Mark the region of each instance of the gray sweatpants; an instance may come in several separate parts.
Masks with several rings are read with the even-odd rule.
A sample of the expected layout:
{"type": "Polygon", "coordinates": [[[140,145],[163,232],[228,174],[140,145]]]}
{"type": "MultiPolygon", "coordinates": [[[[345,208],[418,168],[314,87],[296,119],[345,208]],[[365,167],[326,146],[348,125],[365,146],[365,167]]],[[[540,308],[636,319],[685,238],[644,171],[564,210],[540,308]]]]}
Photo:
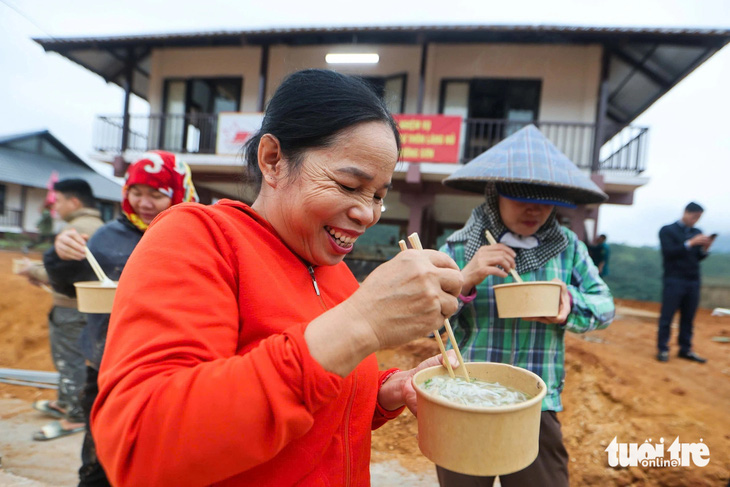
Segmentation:
{"type": "Polygon", "coordinates": [[[79,337],[83,328],[86,324],[86,315],[73,308],[54,306],[49,315],[49,335],[52,357],[54,365],[59,373],[58,394],[58,405],[67,410],[67,420],[74,422],[84,422],[84,416],[79,399],[79,393],[86,380],[86,371],[85,360],[80,350],[79,337]]]}

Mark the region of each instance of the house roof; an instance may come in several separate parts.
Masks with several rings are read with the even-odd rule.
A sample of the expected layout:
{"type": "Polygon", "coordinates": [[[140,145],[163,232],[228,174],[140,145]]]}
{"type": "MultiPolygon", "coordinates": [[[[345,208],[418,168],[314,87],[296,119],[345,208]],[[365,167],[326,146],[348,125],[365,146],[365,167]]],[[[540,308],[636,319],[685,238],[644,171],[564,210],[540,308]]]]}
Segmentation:
{"type": "Polygon", "coordinates": [[[96,198],[101,200],[121,202],[121,185],[114,181],[98,173],[46,130],[41,131],[12,135],[0,136],[0,181],[29,187],[45,189],[53,171],[58,173],[60,179],[71,178],[80,178],[85,180],[89,183],[96,198]]]}
{"type": "Polygon", "coordinates": [[[588,27],[537,25],[422,25],[416,26],[277,28],[272,29],[67,38],[42,38],[34,39],[48,51],[56,52],[101,76],[107,81],[123,87],[127,71],[133,70],[132,92],[145,99],[149,96],[150,56],[153,49],[172,47],[261,46],[273,45],[362,44],[489,43],[589,44],[600,44],[606,48],[609,94],[607,102],[607,114],[615,122],[622,125],[628,124],[691,72],[730,41],[730,29],[588,27]]]}

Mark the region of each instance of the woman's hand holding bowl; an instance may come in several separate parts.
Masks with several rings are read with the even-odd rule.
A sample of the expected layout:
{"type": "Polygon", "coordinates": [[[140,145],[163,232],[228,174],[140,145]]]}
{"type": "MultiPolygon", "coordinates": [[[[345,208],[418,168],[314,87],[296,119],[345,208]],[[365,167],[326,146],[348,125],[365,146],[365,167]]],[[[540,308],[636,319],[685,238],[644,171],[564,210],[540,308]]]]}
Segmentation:
{"type": "MultiPolygon", "coordinates": [[[[384,408],[391,411],[397,409],[405,404],[414,415],[417,415],[417,395],[413,385],[411,379],[416,373],[426,368],[442,364],[442,354],[427,359],[414,368],[406,371],[401,371],[394,374],[384,383],[380,390],[378,397],[378,403],[384,408]]],[[[458,367],[459,363],[454,350],[449,350],[447,354],[449,361],[454,368],[458,367]]]]}
{"type": "Polygon", "coordinates": [[[555,277],[552,281],[560,284],[561,286],[560,302],[558,315],[554,317],[537,317],[521,318],[526,321],[536,321],[545,324],[564,324],[567,320],[572,308],[572,301],[566,283],[555,277]]]}

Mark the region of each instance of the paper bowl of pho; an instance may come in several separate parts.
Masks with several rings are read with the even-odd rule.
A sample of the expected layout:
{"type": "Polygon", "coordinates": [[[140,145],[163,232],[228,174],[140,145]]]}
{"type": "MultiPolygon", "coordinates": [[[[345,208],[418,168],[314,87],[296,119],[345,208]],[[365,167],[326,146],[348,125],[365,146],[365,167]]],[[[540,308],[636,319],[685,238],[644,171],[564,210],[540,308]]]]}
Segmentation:
{"type": "Polygon", "coordinates": [[[94,281],[83,281],[74,283],[76,290],[78,303],[77,307],[80,312],[87,313],[100,313],[105,314],[111,312],[117,286],[117,282],[109,281],[110,282],[94,281]]]}
{"type": "Polygon", "coordinates": [[[496,301],[498,316],[502,318],[551,317],[557,316],[559,311],[561,284],[551,281],[534,281],[530,282],[500,284],[493,287],[496,301]]]}
{"type": "Polygon", "coordinates": [[[417,395],[419,448],[428,459],[443,468],[467,475],[488,476],[509,474],[523,469],[531,464],[538,455],[541,404],[546,392],[546,385],[538,375],[524,369],[505,364],[484,362],[467,362],[466,366],[471,379],[469,383],[455,370],[456,378],[450,378],[445,368],[440,365],[419,371],[412,379],[417,395]]]}

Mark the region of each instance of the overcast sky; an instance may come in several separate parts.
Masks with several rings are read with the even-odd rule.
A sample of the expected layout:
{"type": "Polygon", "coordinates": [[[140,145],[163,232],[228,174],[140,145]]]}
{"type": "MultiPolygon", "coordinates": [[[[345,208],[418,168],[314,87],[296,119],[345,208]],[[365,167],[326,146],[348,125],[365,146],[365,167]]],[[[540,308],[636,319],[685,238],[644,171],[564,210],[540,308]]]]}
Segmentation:
{"type": "MultiPolygon", "coordinates": [[[[91,151],[93,121],[99,114],[122,114],[123,93],[116,85],[107,85],[100,77],[58,55],[45,53],[30,37],[61,37],[305,26],[457,24],[545,24],[554,25],[694,27],[730,29],[730,0],[616,0],[601,2],[592,0],[416,1],[370,0],[364,2],[280,0],[276,2],[207,0],[200,2],[184,0],[76,0],[67,3],[56,0],[0,0],[0,136],[47,128],[66,145],[85,159],[91,151]]],[[[650,127],[646,176],[651,177],[649,184],[635,192],[634,206],[603,205],[598,230],[609,235],[609,241],[641,245],[658,245],[658,227],[677,219],[686,203],[694,199],[707,209],[698,226],[708,233],[730,234],[730,89],[730,48],[726,47],[696,70],[636,120],[633,124],[650,127]]],[[[147,113],[146,103],[135,98],[131,113],[147,113]]]]}

